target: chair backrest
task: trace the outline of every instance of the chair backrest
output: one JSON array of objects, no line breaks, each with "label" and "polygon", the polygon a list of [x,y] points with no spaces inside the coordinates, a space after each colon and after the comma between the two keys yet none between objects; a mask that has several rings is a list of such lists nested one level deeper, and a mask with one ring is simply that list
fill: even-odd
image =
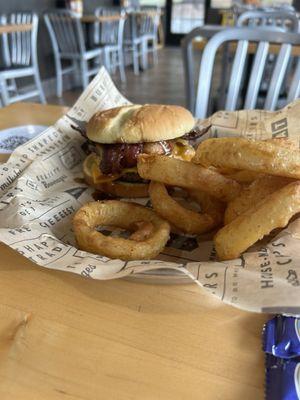
[{"label": "chair backrest", "polygon": [[56,54],[62,53],[75,54],[82,54],[86,51],[85,46],[84,36],[80,19],[76,14],[70,11],[66,10],[56,10],[44,13],[44,18],[51,40],[55,55]]},{"label": "chair backrest", "polygon": [[299,32],[299,21],[297,16],[295,13],[286,11],[265,11],[251,10],[243,13],[238,17],[237,21],[236,26],[261,27],[259,28],[272,27],[283,27],[286,31],[295,32]]},{"label": "chair backrest", "polygon": [[117,7],[105,8],[107,7],[100,7],[95,9],[95,17],[108,16],[115,16],[119,15],[123,18],[113,21],[95,22],[94,27],[94,40],[95,44],[109,44],[122,46],[123,42],[124,26],[126,13],[121,8]]},{"label": "chair backrest", "polygon": [[236,23],[240,15],[248,11],[252,11],[257,12],[255,11],[264,12],[289,12],[294,13],[296,9],[292,6],[287,4],[276,5],[270,6],[262,6],[239,4],[234,4],[231,8],[233,15],[234,20]]},{"label": "chair backrest", "polygon": [[135,39],[140,36],[138,28],[139,24],[138,17],[138,11],[135,11],[126,9],[126,17],[124,31],[124,37],[126,41],[131,41]]},{"label": "chair backrest", "polygon": [[38,20],[38,16],[31,12],[17,12],[0,16],[0,25],[29,25],[29,29],[25,31],[13,32],[0,35],[2,64],[4,68],[27,67],[37,63],[37,42]]},{"label": "chair backrest", "polygon": [[142,36],[143,35],[149,35],[156,36],[157,34],[160,18],[161,12],[159,8],[155,8],[149,9],[151,8],[144,9],[142,8],[140,14],[138,18],[138,34]]},{"label": "chair backrest", "polygon": [[[265,67],[270,48],[270,44],[277,44],[279,48],[278,54],[271,75],[263,108],[269,110],[274,110],[277,104],[280,91],[288,69],[289,62],[292,52],[292,46],[300,46],[300,35],[295,33],[283,32],[280,30],[268,30],[248,28],[233,28],[223,30],[216,34],[209,40],[204,49],[201,61],[195,105],[194,108],[190,98],[189,108],[195,112],[196,117],[203,118],[207,116],[215,58],[218,50],[223,44],[228,44],[229,48],[234,54],[230,76],[228,82],[226,101],[224,109],[230,111],[236,110],[238,108],[252,109],[256,107],[259,91],[262,81]],[[192,46],[194,38],[201,36],[201,28],[196,28],[183,39],[182,44],[186,81],[187,95],[191,95],[194,80],[192,71],[193,59]],[[287,97],[287,103],[299,97],[300,87],[300,66],[299,57],[297,57],[297,64],[291,82]],[[246,60],[250,42],[256,44],[257,46],[249,78],[245,81]],[[246,91],[244,104],[241,105],[238,103],[243,83],[245,85]],[[233,47],[234,42],[237,45]]]}]

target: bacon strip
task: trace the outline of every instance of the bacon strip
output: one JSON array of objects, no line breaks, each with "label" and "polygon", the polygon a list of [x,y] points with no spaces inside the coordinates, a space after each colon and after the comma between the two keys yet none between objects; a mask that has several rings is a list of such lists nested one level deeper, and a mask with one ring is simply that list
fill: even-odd
[{"label": "bacon strip", "polygon": [[106,144],[102,146],[102,153],[100,165],[100,169],[103,174],[107,175],[121,172],[125,168],[131,168],[137,166],[137,159],[138,155],[142,153],[151,154],[167,154],[171,153],[172,149],[171,145],[167,140],[162,142],[146,143],[128,144],[124,143],[120,144]]}]

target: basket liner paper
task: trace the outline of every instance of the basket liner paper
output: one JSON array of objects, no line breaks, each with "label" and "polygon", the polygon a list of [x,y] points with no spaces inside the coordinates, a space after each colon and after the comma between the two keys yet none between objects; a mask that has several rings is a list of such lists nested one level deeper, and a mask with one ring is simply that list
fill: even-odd
[{"label": "basket liner paper", "polygon": [[[294,221],[276,236],[257,244],[237,259],[224,262],[217,262],[212,242],[208,237],[197,238],[173,234],[168,246],[158,260],[124,262],[77,250],[72,229],[72,215],[81,206],[92,199],[93,190],[85,185],[82,180],[82,162],[86,156],[84,149],[85,140],[81,133],[90,117],[98,110],[106,109],[129,103],[117,90],[106,70],[102,68],[68,113],[37,137],[16,149],[6,163],[0,166],[0,240],[32,261],[42,267],[71,272],[87,277],[100,280],[120,278],[143,271],[163,268],[177,270],[187,275],[200,286],[224,302],[248,311],[300,314],[300,218]],[[296,101],[280,111],[274,112],[256,111],[218,112],[206,120],[198,121],[199,128],[203,130],[202,138],[228,136],[243,136],[258,139],[277,137],[288,137],[299,142],[300,101]]]}]

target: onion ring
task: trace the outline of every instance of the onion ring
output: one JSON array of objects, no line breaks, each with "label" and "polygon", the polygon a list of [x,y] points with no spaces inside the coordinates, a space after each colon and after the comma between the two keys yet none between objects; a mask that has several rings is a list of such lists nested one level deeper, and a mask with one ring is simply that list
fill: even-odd
[{"label": "onion ring", "polygon": [[267,197],[258,204],[251,208],[224,227],[215,235],[214,240],[216,251],[220,260],[236,259],[246,250],[252,245],[276,228],[282,228],[286,226],[291,218],[296,214],[300,212],[300,182],[298,181],[289,184],[281,189],[273,193]]},{"label": "onion ring", "polygon": [[223,202],[220,201],[210,196],[206,193],[198,190],[188,190],[188,192],[191,198],[195,200],[200,204],[202,212],[209,215],[213,218],[215,227],[219,225],[223,222],[224,212],[225,207]]},{"label": "onion ring", "polygon": [[268,143],[272,143],[276,145],[276,144],[280,146],[285,147],[292,150],[299,150],[299,143],[298,138],[277,137],[276,137],[275,138],[265,139],[263,141]]},{"label": "onion ring", "polygon": [[[199,234],[207,232],[214,228],[219,223],[209,213],[199,213],[186,208],[181,205],[169,195],[165,185],[161,183],[152,181],[149,187],[149,193],[152,205],[154,209],[158,214],[184,233],[193,234]],[[198,203],[200,203],[201,209],[204,202],[200,197],[196,199]]]},{"label": "onion ring", "polygon": [[215,139],[208,139],[202,142],[198,147],[193,162],[207,167],[212,165],[217,168],[233,168],[241,170],[249,170],[274,175],[300,179],[300,154],[299,150],[292,150],[289,148],[270,141],[253,141],[243,138],[219,138]]},{"label": "onion ring", "polygon": [[265,174],[259,173],[255,171],[240,170],[236,170],[236,171],[229,173],[230,174],[224,173],[224,174],[226,177],[234,180],[242,184],[247,184],[251,183],[257,179],[261,177],[266,176]]},{"label": "onion ring", "polygon": [[[150,259],[157,256],[164,247],[169,238],[170,228],[169,224],[160,217],[152,210],[138,204],[113,200],[88,203],[78,210],[73,219],[73,227],[77,243],[80,249],[97,254],[116,259],[129,260]],[[136,224],[145,221],[153,224],[153,229],[146,239],[142,241],[137,240],[106,236],[94,229],[100,225],[105,225],[119,227],[129,230],[132,230]]]},{"label": "onion ring", "polygon": [[250,208],[254,206],[269,195],[280,189],[290,183],[291,183],[291,179],[287,178],[266,175],[256,180],[249,186],[242,191],[240,195],[228,203],[225,213],[224,218],[224,223],[225,225],[229,223],[242,214]]},{"label": "onion ring", "polygon": [[140,176],[145,179],[149,179],[158,182],[164,183],[168,185],[191,189],[195,189],[203,191],[216,198],[223,201],[229,201],[238,195],[242,187],[236,182],[223,176],[212,169],[205,168],[190,162],[185,161],[166,156],[158,155],[147,155],[143,154],[138,157],[137,169]]}]

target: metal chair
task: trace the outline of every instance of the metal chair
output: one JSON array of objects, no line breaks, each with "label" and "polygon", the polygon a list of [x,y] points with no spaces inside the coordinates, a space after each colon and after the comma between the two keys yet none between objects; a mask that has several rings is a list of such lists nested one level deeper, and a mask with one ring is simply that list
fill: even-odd
[{"label": "metal chair", "polygon": [[158,64],[158,57],[157,53],[158,43],[158,31],[160,19],[161,12],[159,8],[153,9],[145,9],[147,10],[141,9],[145,14],[141,16],[140,29],[140,34],[143,38],[144,42],[144,47],[143,49],[146,54],[144,57],[144,68],[147,68],[148,62],[147,57],[148,53],[153,53],[153,60],[154,64]]},{"label": "metal chair", "polygon": [[[82,85],[84,88],[88,85],[90,77],[98,73],[102,53],[102,49],[100,48],[87,49],[85,44],[84,35],[80,19],[73,12],[65,10],[60,10],[58,11],[48,12],[44,14],[44,18],[50,37],[54,54],[57,83],[57,96],[61,98],[63,87],[62,75],[72,72],[76,73],[79,69]],[[71,66],[63,68],[62,63],[63,60],[71,61]],[[89,62],[94,60],[94,65],[90,69]]]},{"label": "metal chair", "polygon": [[287,12],[294,13],[296,9],[292,6],[288,4],[283,4],[276,6],[277,5],[269,6],[264,6],[246,5],[244,4],[242,5],[235,4],[231,7],[234,18],[235,22],[236,21],[238,20],[239,16],[246,12],[258,12],[256,11],[263,12]]},{"label": "metal chair", "polygon": [[295,32],[299,32],[299,20],[296,14],[292,12],[286,11],[267,11],[251,10],[243,13],[238,17],[236,25],[241,27],[245,26],[258,28],[275,27],[279,27],[284,28],[285,31]]},{"label": "metal chair", "polygon": [[[280,8],[274,8],[262,10],[253,10],[245,12],[238,17],[236,24],[236,26],[269,29],[280,28],[284,31],[289,32],[299,32],[299,19],[294,11],[285,7]],[[265,74],[266,76],[270,75],[276,60],[276,55],[270,54],[267,60]],[[268,79],[265,80],[261,87],[261,95],[268,90]],[[293,57],[290,57],[288,68],[290,70],[296,67]],[[286,78],[284,83],[282,86],[281,91],[282,96],[286,92],[288,84],[287,80]],[[290,76],[287,72],[286,77]]]},{"label": "metal chair", "polygon": [[[31,12],[18,12],[7,15],[0,16],[0,25],[6,25],[10,24],[17,25],[26,24],[30,25],[29,30],[8,33],[0,35],[1,49],[0,87],[0,97],[4,106],[14,102],[19,101],[38,96],[43,104],[46,102],[40,78],[38,65],[37,50],[38,16]],[[16,78],[33,77],[36,89],[27,91],[20,94],[16,84]]]},{"label": "metal chair", "polygon": [[[195,105],[193,106],[194,91],[193,78],[193,70],[192,43],[195,37],[202,36],[201,28],[195,28],[182,40],[182,45],[186,82],[186,91],[189,102],[190,109],[195,112],[196,117],[203,118],[207,117],[210,95],[214,64],[216,55],[219,48],[224,44],[233,42],[237,42],[236,48],[231,70],[224,109],[230,111],[241,108],[252,109],[256,107],[259,90],[262,80],[266,62],[269,52],[270,42],[280,46],[277,58],[275,62],[270,81],[263,108],[267,110],[274,110],[276,107],[281,87],[283,83],[292,51],[292,46],[296,45],[300,45],[300,34],[279,31],[247,28],[238,28],[226,29],[216,34],[210,39],[205,47],[201,61]],[[257,46],[251,72],[247,84],[246,94],[244,104],[239,104],[240,93],[243,80],[243,75],[245,68],[249,42],[255,42]],[[299,97],[300,87],[300,58],[298,57],[296,69],[292,77],[287,97],[287,103]]]},{"label": "metal chair", "polygon": [[111,21],[96,22],[94,25],[94,35],[95,45],[99,46],[103,49],[104,55],[104,64],[108,71],[113,72],[117,67],[119,68],[120,76],[122,82],[126,82],[125,66],[123,50],[123,44],[124,28],[126,13],[118,8],[104,8],[100,7],[95,10],[95,17],[106,16],[111,16],[118,15],[121,17],[119,20]]},{"label": "metal chair", "polygon": [[135,75],[139,74],[140,65],[139,58],[141,58],[141,65],[144,70],[147,66],[147,61],[146,42],[140,30],[140,11],[131,11],[127,12],[127,16],[124,29],[124,51],[128,53],[132,53],[132,57],[134,73]]}]

